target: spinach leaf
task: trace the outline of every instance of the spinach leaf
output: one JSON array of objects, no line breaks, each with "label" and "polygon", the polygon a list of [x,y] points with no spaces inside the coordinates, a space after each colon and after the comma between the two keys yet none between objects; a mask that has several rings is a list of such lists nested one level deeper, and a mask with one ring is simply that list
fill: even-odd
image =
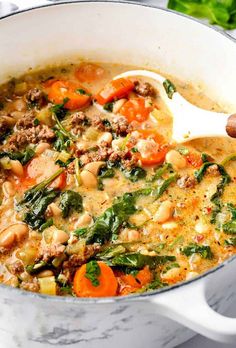
[{"label": "spinach leaf", "polygon": [[130,169],[127,169],[123,170],[123,175],[124,173],[125,178],[129,179],[132,182],[136,182],[141,179],[143,179],[145,178],[147,174],[145,170],[143,168],[139,167],[134,167]]},{"label": "spinach leaf", "polygon": [[200,254],[202,258],[207,259],[211,259],[213,258],[213,254],[211,250],[210,246],[199,245],[197,244],[192,243],[187,246],[183,248],[182,249],[181,251],[184,255],[189,256],[190,256],[195,253]]},{"label": "spinach leaf", "polygon": [[162,288],[169,285],[166,283],[160,282],[162,281],[158,278],[155,279],[145,287],[144,291],[155,290],[159,288]]},{"label": "spinach leaf", "polygon": [[29,208],[27,212],[25,214],[23,220],[25,222],[33,229],[38,229],[44,224],[45,226],[46,220],[44,214],[49,204],[52,203],[59,193],[59,191],[52,188],[45,188],[41,190],[40,195]]},{"label": "spinach leaf", "polygon": [[116,256],[110,260],[111,264],[111,265],[116,266],[123,267],[128,267],[137,269],[141,269],[145,266],[147,265],[152,269],[156,267],[158,265],[164,264],[169,261],[174,261],[176,260],[175,256],[154,256],[144,255],[140,253],[125,253],[127,254],[122,254]]},{"label": "spinach leaf", "polygon": [[177,173],[175,173],[171,175],[165,180],[163,182],[160,186],[153,190],[153,191],[152,195],[155,196],[156,199],[160,198],[162,195],[168,188],[173,182],[176,182],[178,176]]},{"label": "spinach leaf", "polygon": [[61,152],[62,150],[66,150],[65,151],[70,147],[71,143],[71,142],[68,136],[67,136],[59,130],[55,130],[56,141],[55,141],[53,145],[55,149],[59,152]]},{"label": "spinach leaf", "polygon": [[113,110],[114,102],[110,102],[106,103],[103,107],[103,109],[109,112],[113,112]]},{"label": "spinach leaf", "polygon": [[100,252],[96,255],[96,258],[103,260],[111,259],[112,258],[118,255],[122,254],[126,252],[126,248],[124,246],[120,245],[113,245],[105,248]]},{"label": "spinach leaf", "polygon": [[129,218],[133,214],[137,211],[135,204],[138,197],[142,195],[147,195],[151,193],[151,189],[144,189],[129,193],[126,193],[122,196],[116,199],[111,207],[106,210],[101,216],[97,218],[95,222],[92,226],[87,228],[86,237],[86,243],[88,244],[97,243],[102,244],[111,239],[116,239],[119,229]]},{"label": "spinach leaf", "polygon": [[98,188],[99,190],[103,190],[104,186],[103,184],[103,180],[101,179],[110,178],[114,177],[115,173],[115,170],[113,168],[106,166],[104,166],[100,168],[98,174]]},{"label": "spinach leaf", "polygon": [[216,24],[226,29],[232,29],[236,28],[236,4],[235,0],[168,0],[168,8],[199,18],[207,18],[211,24]]},{"label": "spinach leaf", "polygon": [[76,192],[69,190],[65,191],[61,194],[60,208],[62,211],[62,217],[65,218],[69,216],[73,211],[80,212],[82,212],[83,208],[82,202],[82,198],[80,194]]},{"label": "spinach leaf", "polygon": [[230,246],[236,246],[236,237],[233,237],[229,239],[224,241],[225,245]]},{"label": "spinach leaf", "polygon": [[100,282],[99,283],[98,277],[100,276],[101,272],[99,265],[96,260],[92,260],[86,264],[86,270],[85,277],[91,281],[92,285],[96,287],[99,286]]},{"label": "spinach leaf", "polygon": [[163,85],[167,94],[169,99],[172,99],[173,95],[176,91],[176,88],[174,84],[168,79],[166,79],[163,83]]},{"label": "spinach leaf", "polygon": [[35,155],[35,151],[31,148],[29,147],[24,150],[25,151],[19,152],[0,152],[0,158],[5,157],[7,157],[11,159],[12,160],[19,160],[23,166],[24,165],[27,164],[33,157]]},{"label": "spinach leaf", "polygon": [[61,104],[56,104],[51,107],[51,112],[60,120],[64,118],[67,114],[68,113],[68,109],[65,108],[65,104],[69,101],[69,98],[65,98]]},{"label": "spinach leaf", "polygon": [[47,220],[46,221],[46,222],[42,224],[39,228],[39,231],[42,232],[47,228],[53,225],[53,219],[51,218]]}]

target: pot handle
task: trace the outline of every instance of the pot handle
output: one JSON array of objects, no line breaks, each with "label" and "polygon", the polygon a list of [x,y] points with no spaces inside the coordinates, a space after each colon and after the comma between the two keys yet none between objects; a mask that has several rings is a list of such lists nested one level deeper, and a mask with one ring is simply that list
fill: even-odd
[{"label": "pot handle", "polygon": [[226,317],[214,311],[207,302],[205,287],[206,282],[200,280],[194,283],[194,287],[189,284],[183,285],[176,289],[157,295],[152,298],[152,302],[158,307],[158,312],[163,315],[178,322],[202,335],[214,340],[224,343],[236,343],[236,318],[232,318]]}]

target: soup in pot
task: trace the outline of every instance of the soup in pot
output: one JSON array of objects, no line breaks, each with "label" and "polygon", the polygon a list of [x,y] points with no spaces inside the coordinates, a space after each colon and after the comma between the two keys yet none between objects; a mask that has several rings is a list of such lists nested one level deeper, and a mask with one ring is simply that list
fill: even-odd
[{"label": "soup in pot", "polygon": [[[230,138],[200,139],[181,145],[172,140],[172,117],[151,80],[143,78],[120,78],[113,80],[114,76],[131,68],[126,66],[82,62],[61,67],[48,68],[42,71],[29,73],[17,79],[12,79],[0,88],[0,283],[43,294],[68,296],[91,297],[119,296],[149,291],[168,286],[193,278],[222,262],[236,252],[236,193],[235,176],[236,142]],[[220,106],[210,100],[197,88],[171,78],[165,81],[165,89],[170,99],[176,89],[193,103],[206,109],[220,111]]]}]

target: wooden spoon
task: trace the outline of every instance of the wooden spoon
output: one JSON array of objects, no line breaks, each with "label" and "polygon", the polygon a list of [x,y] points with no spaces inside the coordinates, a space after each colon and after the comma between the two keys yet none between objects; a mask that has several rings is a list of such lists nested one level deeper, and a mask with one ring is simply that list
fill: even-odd
[{"label": "wooden spoon", "polygon": [[172,137],[176,142],[181,143],[197,138],[208,137],[228,136],[236,138],[236,114],[231,114],[219,113],[205,110],[195,106],[182,97],[178,92],[174,91],[172,97],[170,93],[168,98],[167,92],[164,86],[167,80],[162,76],[154,72],[146,70],[132,70],[123,73],[113,78],[113,79],[134,77],[147,77],[154,80],[158,87],[158,92],[172,114],[173,120],[173,130]]}]

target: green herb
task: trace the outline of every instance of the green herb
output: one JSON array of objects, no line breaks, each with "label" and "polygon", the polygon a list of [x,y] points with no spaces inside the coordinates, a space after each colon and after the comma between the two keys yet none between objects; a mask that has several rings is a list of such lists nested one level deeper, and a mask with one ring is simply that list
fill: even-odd
[{"label": "green herb", "polygon": [[166,283],[161,282],[161,280],[157,278],[154,280],[145,287],[144,291],[155,290],[159,288],[162,288],[169,285]]},{"label": "green herb", "polygon": [[25,214],[23,220],[25,222],[33,229],[38,229],[44,225],[44,227],[46,222],[44,214],[49,204],[52,203],[59,193],[59,191],[52,188],[43,188],[45,189],[41,190],[40,196],[36,199],[32,205],[28,206],[28,210]]},{"label": "green herb", "polygon": [[176,245],[181,244],[183,243],[184,239],[185,238],[181,235],[180,235],[176,237],[171,244],[170,243],[167,249],[168,250],[172,250]]},{"label": "green herb", "polygon": [[153,191],[152,195],[155,196],[156,199],[160,198],[162,195],[169,187],[172,183],[176,182],[178,176],[175,172],[174,174],[170,175],[168,179],[164,180],[160,186],[153,190]]},{"label": "green herb", "polygon": [[236,246],[236,237],[233,237],[229,239],[224,241],[225,245],[228,246]]},{"label": "green herb", "polygon": [[63,162],[62,160],[58,160],[54,163],[56,164],[63,168],[65,168],[75,159],[73,157],[69,158],[66,162]]},{"label": "green herb", "polygon": [[71,295],[73,294],[72,287],[71,285],[65,285],[60,287],[60,292],[63,292],[61,293]]},{"label": "green herb", "polygon": [[221,165],[225,166],[227,164],[232,161],[235,161],[236,159],[236,153],[234,153],[230,155],[225,158],[221,163]]},{"label": "green herb", "polygon": [[110,102],[106,103],[103,107],[103,109],[109,112],[112,112],[113,110],[114,102]]},{"label": "green herb", "polygon": [[147,173],[143,168],[139,167],[134,167],[130,169],[126,169],[122,171],[125,177],[126,178],[132,182],[136,182],[141,179],[144,179],[146,177]]},{"label": "green herb", "polygon": [[105,248],[100,252],[96,255],[96,258],[103,260],[111,259],[112,258],[118,255],[125,253],[126,249],[124,246],[120,245],[113,245],[115,246],[110,246]]},{"label": "green herb", "polygon": [[172,263],[169,263],[171,264],[167,265],[163,272],[164,273],[165,273],[170,270],[174,268],[180,268],[180,265],[176,262]]},{"label": "green herb", "polygon": [[82,198],[80,194],[76,192],[69,190],[65,191],[61,194],[60,208],[62,211],[62,217],[65,218],[69,216],[73,211],[80,212],[82,212],[83,208],[82,202]]},{"label": "green herb", "polygon": [[216,24],[228,30],[236,28],[236,4],[235,0],[169,0],[168,4],[168,8],[199,18],[207,18],[211,24]]},{"label": "green herb", "polygon": [[181,155],[186,156],[188,153],[189,155],[189,149],[185,147],[179,147],[177,150]]},{"label": "green herb", "polygon": [[48,265],[45,261],[40,261],[40,262],[30,265],[28,265],[25,267],[27,272],[28,273],[32,275],[36,274],[40,272],[49,266]]},{"label": "green herb", "polygon": [[32,158],[35,154],[35,151],[31,148],[29,147],[24,150],[25,151],[19,152],[0,152],[0,158],[5,157],[7,157],[11,159],[12,160],[19,160],[23,166],[24,165],[27,164]]},{"label": "green herb", "polygon": [[91,94],[86,92],[84,89],[78,88],[80,89],[76,89],[76,93],[81,94],[79,95],[84,95],[91,96]]},{"label": "green herb", "polygon": [[118,255],[111,259],[110,261],[113,266],[119,266],[119,267],[123,266],[137,269],[141,269],[145,266],[147,265],[152,269],[156,267],[158,265],[164,264],[169,261],[174,261],[176,260],[175,256],[154,256],[144,255],[140,253],[128,253],[124,254]]},{"label": "green herb", "polygon": [[185,247],[181,250],[184,255],[189,256],[190,256],[195,253],[200,254],[202,258],[207,259],[211,259],[213,258],[213,254],[211,250],[210,246],[199,245],[197,244],[192,243]]},{"label": "green herb", "polygon": [[169,170],[173,170],[172,165],[170,163],[166,163],[166,164],[161,165],[163,166],[158,167],[153,177],[148,181],[153,182],[161,178],[162,178],[163,175]]},{"label": "green herb", "polygon": [[34,120],[33,122],[34,126],[38,126],[40,123],[38,119],[37,118],[35,119]]},{"label": "green herb", "polygon": [[205,153],[203,153],[202,152],[201,157],[203,163],[208,162],[209,162],[209,155]]},{"label": "green herb", "polygon": [[137,148],[135,147],[134,146],[131,150],[132,153],[138,153],[139,152]]},{"label": "green herb", "polygon": [[42,232],[47,228],[53,225],[53,219],[51,218],[49,219],[39,227],[39,231]]},{"label": "green herb", "polygon": [[114,177],[115,173],[115,171],[114,169],[107,166],[104,166],[100,168],[98,174],[98,188],[99,190],[103,190],[104,186],[103,183],[103,179],[107,178],[111,178]]},{"label": "green herb", "polygon": [[61,104],[56,104],[52,106],[50,110],[51,110],[51,111],[58,120],[61,120],[62,119],[67,115],[68,111],[65,107],[65,105],[69,100],[69,98],[65,98]]},{"label": "green herb", "polygon": [[173,95],[176,91],[176,88],[174,84],[168,79],[166,79],[163,83],[163,85],[167,94],[169,99],[172,99]]},{"label": "green herb", "polygon": [[56,151],[61,152],[62,150],[66,150],[65,151],[70,147],[71,143],[69,137],[65,136],[65,134],[58,130],[55,130],[56,141],[55,141],[53,145]]},{"label": "green herb", "polygon": [[28,190],[24,194],[23,198],[17,205],[17,210],[23,209],[25,210],[24,221],[33,229],[38,229],[41,225],[45,224],[46,220],[44,214],[46,210],[48,205],[56,198],[59,193],[59,191],[52,188],[46,188],[50,183],[63,172],[63,169],[60,169],[50,177],[44,180],[44,181]]},{"label": "green herb", "polygon": [[100,276],[101,272],[98,262],[94,260],[92,260],[86,264],[86,270],[85,277],[91,281],[92,285],[96,287],[99,286],[100,282],[99,283],[98,277]]},{"label": "green herb", "polygon": [[78,237],[82,237],[86,235],[87,231],[87,228],[78,228],[80,229],[76,229],[73,233],[74,235]]},{"label": "green herb", "polygon": [[231,214],[231,220],[225,223],[221,226],[224,233],[229,234],[236,234],[236,207],[232,204],[228,203],[230,204],[227,204],[227,207]]},{"label": "green herb", "polygon": [[144,189],[129,193],[125,193],[123,196],[116,199],[111,207],[106,210],[102,215],[97,218],[95,222],[92,226],[87,228],[86,237],[86,243],[89,244],[97,243],[102,244],[111,239],[117,239],[117,234],[121,226],[128,221],[129,217],[137,211],[135,204],[138,197],[142,195],[147,195],[151,193],[151,189]]}]

